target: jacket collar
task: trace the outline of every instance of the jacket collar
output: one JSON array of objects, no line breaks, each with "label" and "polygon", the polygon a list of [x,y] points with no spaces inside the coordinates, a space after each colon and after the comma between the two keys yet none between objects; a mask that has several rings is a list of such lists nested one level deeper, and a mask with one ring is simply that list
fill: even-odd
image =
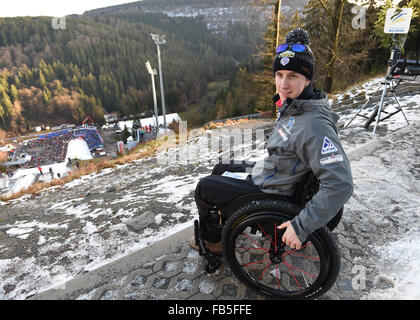
[{"label": "jacket collar", "polygon": [[309,83],[309,85],[305,87],[305,88],[302,92],[296,99],[303,100],[309,100],[314,98],[315,96],[313,88],[311,83]]}]

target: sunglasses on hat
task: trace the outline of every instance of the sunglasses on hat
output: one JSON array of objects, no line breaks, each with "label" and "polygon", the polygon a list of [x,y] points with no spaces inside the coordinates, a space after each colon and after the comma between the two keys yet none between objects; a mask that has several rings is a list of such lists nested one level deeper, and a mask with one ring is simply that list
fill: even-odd
[{"label": "sunglasses on hat", "polygon": [[292,51],[297,53],[304,52],[307,47],[309,51],[311,51],[309,47],[303,44],[297,43],[292,44],[284,43],[285,44],[280,44],[276,49],[276,54],[283,52],[291,48]]}]

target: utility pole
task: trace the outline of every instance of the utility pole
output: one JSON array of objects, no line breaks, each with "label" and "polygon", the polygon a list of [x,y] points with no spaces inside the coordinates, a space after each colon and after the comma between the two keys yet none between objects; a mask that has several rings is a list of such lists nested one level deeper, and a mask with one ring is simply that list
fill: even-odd
[{"label": "utility pole", "polygon": [[151,34],[152,38],[154,41],[157,47],[158,62],[159,68],[159,74],[161,91],[162,107],[163,119],[164,123],[163,125],[165,130],[167,126],[166,119],[166,113],[165,98],[163,80],[162,71],[161,60],[160,45],[166,44],[165,35],[163,35]]},{"label": "utility pole", "polygon": [[152,69],[151,65],[149,61],[146,62],[146,67],[148,71],[148,72],[151,76],[152,81],[153,99],[154,104],[155,120],[155,125],[157,132],[159,127],[158,120],[157,97],[156,99],[156,90],[154,77],[157,73],[156,69]]},{"label": "utility pole", "polygon": [[[278,7],[277,24],[276,41],[276,46],[275,51],[279,45],[280,33],[280,27],[281,9],[281,0],[279,0]],[[276,88],[276,93],[278,93],[277,90]]]}]

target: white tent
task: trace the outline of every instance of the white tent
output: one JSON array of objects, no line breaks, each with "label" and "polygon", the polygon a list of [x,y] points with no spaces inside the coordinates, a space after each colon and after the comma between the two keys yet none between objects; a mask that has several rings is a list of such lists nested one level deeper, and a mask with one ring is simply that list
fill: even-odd
[{"label": "white tent", "polygon": [[93,158],[88,146],[88,145],[84,139],[80,137],[80,138],[69,141],[67,150],[66,159],[65,157],[66,161],[68,158],[73,159],[85,160],[89,160]]}]

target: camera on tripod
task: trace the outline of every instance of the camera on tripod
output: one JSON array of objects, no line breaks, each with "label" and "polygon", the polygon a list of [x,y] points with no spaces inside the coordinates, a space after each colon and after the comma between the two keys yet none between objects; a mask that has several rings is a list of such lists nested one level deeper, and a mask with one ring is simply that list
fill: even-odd
[{"label": "camera on tripod", "polygon": [[420,75],[420,60],[416,60],[398,59],[392,67],[391,74],[393,76],[404,76],[415,77],[419,75]]},{"label": "camera on tripod", "polygon": [[[390,59],[388,61],[388,66],[386,75],[384,81],[380,82],[383,88],[380,103],[375,108],[370,116],[360,115],[361,111],[370,103],[371,98],[368,99],[356,114],[345,127],[349,126],[352,121],[358,116],[366,118],[367,120],[364,125],[365,129],[368,129],[370,124],[376,120],[375,126],[372,135],[375,134],[378,123],[387,119],[400,112],[403,114],[405,121],[409,124],[404,112],[396,96],[396,89],[403,79],[402,76],[415,77],[420,74],[420,61],[414,60],[401,59],[401,47],[403,47],[410,27],[412,12],[412,8],[392,8],[387,10],[384,32],[388,34],[393,34],[392,39],[392,47]],[[397,111],[390,113],[383,111],[384,103],[386,97],[389,93],[391,94],[398,106]],[[381,112],[387,113],[387,117],[381,118]],[[403,34],[403,36],[398,42],[398,34]],[[379,91],[379,87],[375,93]]]},{"label": "camera on tripod", "polygon": [[[388,64],[389,70],[388,68],[387,78],[391,77],[392,78],[398,76],[402,76],[415,77],[420,74],[420,60],[415,60],[401,59],[401,50],[397,39],[397,35],[393,34],[392,40],[393,42],[393,46],[391,54],[391,58],[389,59]],[[404,45],[406,37],[404,35],[403,39],[402,46]]]}]

